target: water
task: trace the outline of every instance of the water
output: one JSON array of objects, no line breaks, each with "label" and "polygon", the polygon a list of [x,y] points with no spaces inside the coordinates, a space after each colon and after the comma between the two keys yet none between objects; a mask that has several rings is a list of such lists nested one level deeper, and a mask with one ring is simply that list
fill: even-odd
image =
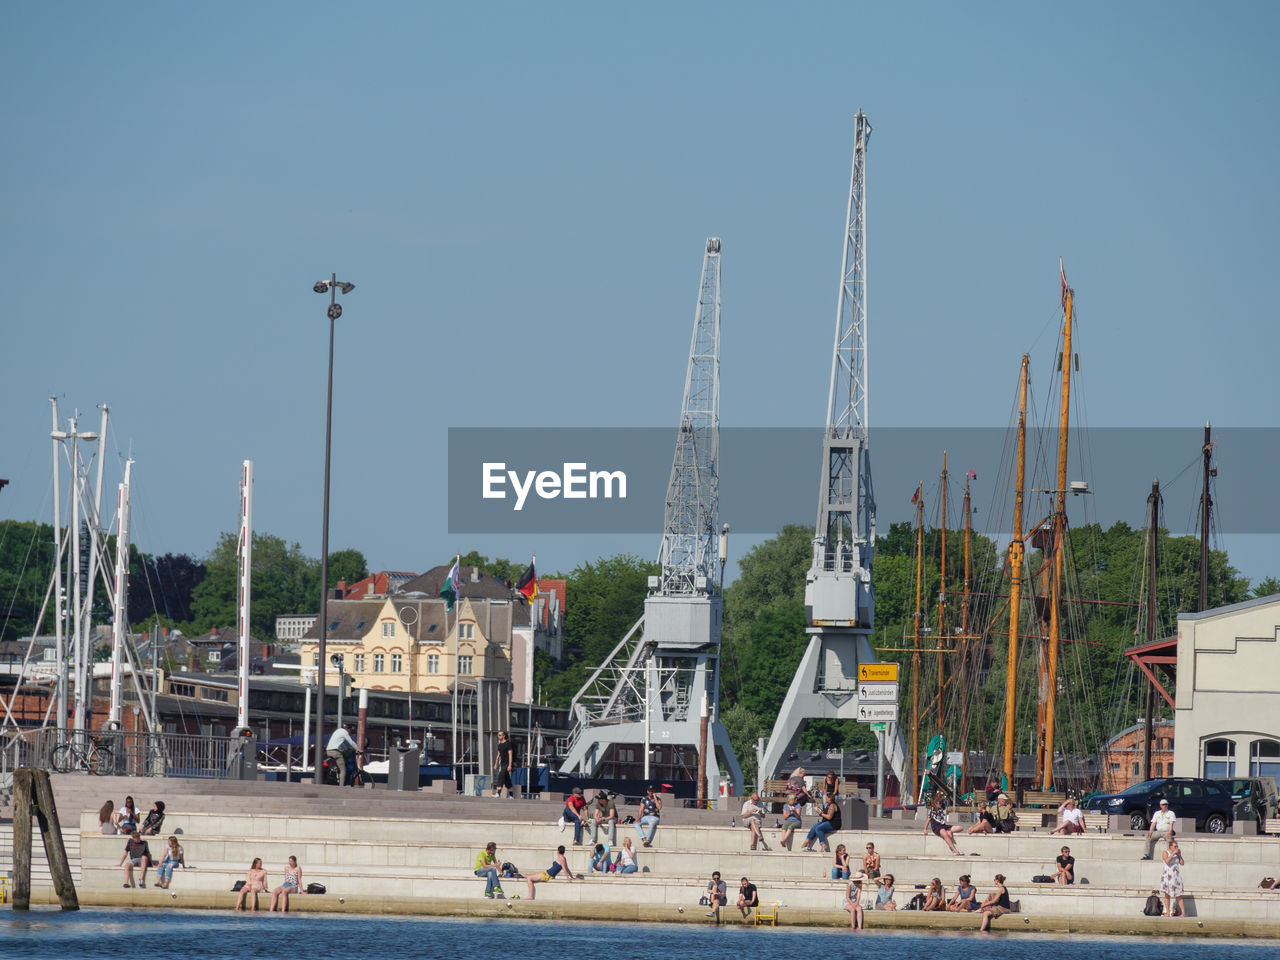
[{"label": "water", "polygon": [[0,960],[133,960],[137,958],[226,958],[230,960],[320,958],[374,960],[479,960],[491,956],[536,960],[741,960],[745,957],[885,955],[938,960],[986,960],[1034,956],[1038,960],[1145,960],[1158,953],[1162,960],[1260,960],[1276,956],[1276,941],[1243,941],[1178,937],[1076,938],[1065,940],[1019,933],[923,935],[903,932],[753,928],[736,926],[563,922],[517,919],[477,920],[308,914],[252,915],[210,911],[94,909],[68,913],[46,908],[24,914],[0,909]]}]

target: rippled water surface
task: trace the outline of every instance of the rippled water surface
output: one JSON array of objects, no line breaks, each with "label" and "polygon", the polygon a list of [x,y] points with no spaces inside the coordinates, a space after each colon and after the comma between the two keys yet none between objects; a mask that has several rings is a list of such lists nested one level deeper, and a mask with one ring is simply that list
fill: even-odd
[{"label": "rippled water surface", "polygon": [[923,935],[884,931],[812,930],[726,926],[587,923],[512,919],[486,921],[308,914],[252,915],[206,911],[94,909],[68,913],[44,907],[22,915],[0,907],[0,958],[31,960],[113,960],[211,958],[336,958],[454,960],[647,960],[736,960],[802,956],[904,958],[915,960],[978,960],[1031,957],[1037,960],[1190,960],[1260,960],[1277,956],[1279,943],[1161,937],[1056,939],[1024,934]]}]

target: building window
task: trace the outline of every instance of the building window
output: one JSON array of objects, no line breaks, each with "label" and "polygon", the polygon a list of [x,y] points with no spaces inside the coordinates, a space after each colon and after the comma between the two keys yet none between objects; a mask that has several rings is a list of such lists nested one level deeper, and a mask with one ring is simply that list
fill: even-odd
[{"label": "building window", "polygon": [[402,670],[402,654],[391,654],[391,673],[400,673]]},{"label": "building window", "polygon": [[1250,746],[1250,777],[1270,777],[1280,785],[1280,741],[1265,739],[1260,739],[1252,742]]},{"label": "building window", "polygon": [[427,659],[427,674],[439,674],[439,665],[440,659],[438,654],[428,654]]},{"label": "building window", "polygon": [[1207,742],[1205,746],[1204,763],[1204,777],[1208,779],[1226,778],[1235,777],[1235,741],[1224,739],[1215,739]]},{"label": "building window", "polygon": [[458,658],[458,674],[464,676],[472,675],[472,656],[468,655],[460,655]]},{"label": "building window", "polygon": [[392,622],[384,622],[382,625],[382,636],[385,638],[391,638],[395,636],[395,624]]},{"label": "building window", "polygon": [[359,673],[363,673],[365,669],[365,655],[362,653],[358,653],[354,655],[354,672]]},{"label": "building window", "polygon": [[469,640],[473,639],[474,623],[464,623],[458,625],[458,638],[464,640]]},{"label": "building window", "polygon": [[318,652],[313,655],[313,666],[318,667],[320,663],[320,657]]},{"label": "building window", "polygon": [[1132,763],[1132,775],[1136,777],[1139,773],[1139,763],[1136,761]]},{"label": "building window", "polygon": [[375,653],[373,656],[373,673],[382,673],[385,669],[385,656],[380,653]]}]

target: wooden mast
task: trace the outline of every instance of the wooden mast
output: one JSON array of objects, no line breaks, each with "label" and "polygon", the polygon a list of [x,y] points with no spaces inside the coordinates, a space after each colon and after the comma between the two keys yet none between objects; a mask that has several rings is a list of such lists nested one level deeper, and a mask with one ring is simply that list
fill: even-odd
[{"label": "wooden mast", "polygon": [[943,700],[945,676],[945,659],[943,655],[947,640],[945,628],[946,588],[947,487],[948,473],[946,463],[946,452],[944,449],[942,471],[940,475],[941,485],[941,543],[936,646],[937,652],[937,691],[936,714],[939,734],[944,733],[943,718]]},{"label": "wooden mast", "polygon": [[[1149,645],[1157,640],[1157,588],[1159,508],[1161,499],[1158,479],[1155,479],[1148,500],[1148,577],[1146,603],[1146,641]],[[1155,695],[1153,683],[1148,679],[1145,685],[1145,696],[1142,780],[1151,780],[1153,722],[1153,714],[1155,706]]]},{"label": "wooden mast", "polygon": [[1062,304],[1064,316],[1058,457],[1052,537],[1054,556],[1050,595],[1050,625],[1047,658],[1047,669],[1042,746],[1042,790],[1052,790],[1056,707],[1057,669],[1060,634],[1060,605],[1065,533],[1065,508],[1070,386],[1072,365],[1073,289],[1067,285],[1060,261],[1060,272],[1062,280]]},{"label": "wooden mast", "polygon": [[920,629],[922,618],[921,595],[922,587],[923,525],[923,501],[922,483],[920,483],[913,499],[916,504],[917,520],[916,579],[913,649],[912,658],[912,714],[911,719],[912,731],[911,752],[912,774],[912,793],[916,789],[919,779],[918,765],[919,743],[919,711]]},{"label": "wooden mast", "polygon": [[1212,473],[1211,468],[1212,442],[1210,425],[1207,420],[1204,429],[1202,489],[1200,508],[1200,558],[1198,611],[1208,610],[1209,541],[1211,501],[1209,490],[1209,484]]},{"label": "wooden mast", "polygon": [[1004,772],[1009,790],[1014,788],[1014,748],[1015,696],[1019,632],[1019,617],[1023,552],[1023,507],[1025,472],[1026,419],[1029,355],[1024,353],[1021,364],[1019,388],[1019,413],[1017,433],[1016,481],[1013,536],[1009,545],[1010,580],[1008,647],[1004,743]]},{"label": "wooden mast", "polygon": [[971,505],[968,473],[966,475],[963,501],[964,521],[964,573],[961,612],[961,633],[958,639],[958,674],[957,687],[959,694],[958,745],[962,758],[961,763],[962,783],[967,783],[968,773],[967,729],[968,717],[967,648],[969,636],[970,576],[970,525]]}]

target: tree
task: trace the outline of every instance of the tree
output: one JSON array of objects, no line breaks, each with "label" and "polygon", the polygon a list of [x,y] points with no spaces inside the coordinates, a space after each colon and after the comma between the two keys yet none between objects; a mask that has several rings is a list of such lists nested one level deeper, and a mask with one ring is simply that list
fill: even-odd
[{"label": "tree", "polygon": [[720,712],[720,717],[739,763],[745,782],[737,786],[740,792],[746,795],[747,785],[757,783],[757,770],[756,747],[759,738],[767,736],[770,731],[765,726],[758,715],[742,704],[737,704]]},{"label": "tree", "polygon": [[[0,639],[9,640],[32,635],[50,581],[54,554],[54,533],[51,525],[7,520],[0,527],[0,605]],[[45,626],[51,630],[53,611],[52,602],[43,620]]]},{"label": "tree", "polygon": [[[319,563],[303,555],[299,543],[290,544],[271,534],[255,533],[253,544],[252,595],[250,631],[258,639],[274,639],[276,616],[317,609],[319,597]],[[215,548],[205,560],[206,576],[192,592],[192,620],[183,626],[184,632],[194,635],[235,624],[238,569],[238,536],[224,532]]]},{"label": "tree", "polygon": [[[355,549],[349,548],[330,553],[328,560],[328,585],[330,589],[335,588],[340,580],[350,585],[364,579],[369,575],[366,560],[362,552]],[[313,604],[318,604],[318,595]]]},{"label": "tree", "polygon": [[460,557],[461,566],[473,566],[478,568],[483,572],[503,582],[509,582],[514,584],[524,570],[524,567],[504,558],[496,558],[492,560],[474,550]]},{"label": "tree", "polygon": [[1255,598],[1275,595],[1280,593],[1280,579],[1272,576],[1268,576],[1261,579],[1254,585],[1252,593]]},{"label": "tree", "polygon": [[135,545],[130,544],[130,576],[128,587],[128,619],[131,624],[137,624],[157,616],[172,622],[188,622],[192,616],[192,592],[205,576],[205,566],[185,554],[168,554],[158,557],[140,553]]}]

